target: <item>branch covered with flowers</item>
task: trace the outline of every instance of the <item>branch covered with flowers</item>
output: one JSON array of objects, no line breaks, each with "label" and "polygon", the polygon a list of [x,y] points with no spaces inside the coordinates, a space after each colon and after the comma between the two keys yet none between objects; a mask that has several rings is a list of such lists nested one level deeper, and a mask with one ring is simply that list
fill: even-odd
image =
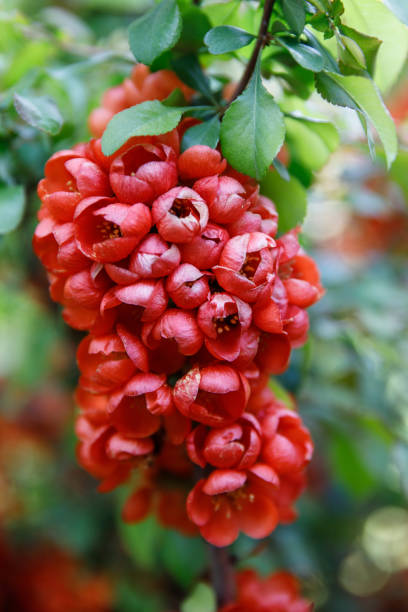
[{"label": "branch covered with flowers", "polygon": [[[126,484],[131,490],[121,511],[124,522],[138,522],[153,513],[161,524],[191,535],[199,533],[214,548],[230,546],[241,532],[255,539],[268,537],[278,525],[296,519],[295,503],[305,487],[305,469],[313,453],[313,442],[298,413],[274,394],[268,384],[269,378],[287,371],[292,350],[306,343],[309,324],[307,309],[324,296],[318,268],[299,242],[300,225],[306,212],[305,190],[338,141],[337,131],[329,122],[305,115],[299,98],[307,99],[315,89],[327,101],[356,110],[374,151],[371,128],[375,127],[389,165],[398,151],[395,130],[375,82],[375,66],[379,58],[381,41],[350,26],[343,1],[267,0],[256,9],[248,3],[241,14],[252,12],[259,29],[250,32],[239,26],[240,3],[230,2],[234,23],[218,23],[212,4],[201,7],[164,0],[130,26],[129,45],[138,62],[124,82],[106,91],[100,105],[88,118],[92,139],[52,155],[37,189],[42,203],[32,245],[48,273],[51,297],[63,306],[63,317],[72,328],[86,332],[76,354],[80,376],[75,398],[80,409],[76,422],[79,463],[100,482],[101,493]],[[215,588],[222,611],[275,609],[310,610],[310,604],[299,598],[297,586],[288,575],[271,576],[264,584],[253,573],[238,574],[238,597],[235,604],[235,578],[226,556],[225,589]],[[325,149],[316,161],[314,148],[305,156],[303,134]],[[18,97],[16,111],[33,122],[38,115]],[[246,64],[238,80],[229,81],[222,72],[237,64]],[[269,93],[277,83],[281,89],[281,101]],[[222,67],[212,62],[220,54]]]}]

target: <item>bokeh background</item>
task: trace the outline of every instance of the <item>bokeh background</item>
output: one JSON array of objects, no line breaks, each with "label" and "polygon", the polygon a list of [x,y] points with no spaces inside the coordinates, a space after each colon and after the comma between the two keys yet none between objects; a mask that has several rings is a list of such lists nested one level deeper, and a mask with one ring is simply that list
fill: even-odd
[{"label": "bokeh background", "polygon": [[[30,249],[38,204],[35,189],[49,155],[88,137],[87,118],[105,89],[120,82],[129,72],[133,61],[128,51],[126,30],[129,23],[149,6],[149,0],[76,0],[56,2],[3,0],[0,4],[0,186],[24,184],[27,206],[19,228],[0,237],[0,610],[10,612],[134,612],[165,612],[184,600],[181,612],[209,612],[212,594],[205,588],[207,553],[204,542],[162,528],[151,518],[136,526],[123,525],[118,517],[122,493],[97,494],[95,481],[76,465],[72,390],[76,382],[75,348],[82,335],[63,324],[58,307],[50,301],[44,271]],[[316,442],[316,453],[309,471],[309,489],[298,505],[300,518],[294,525],[280,528],[259,545],[242,536],[232,548],[240,566],[252,565],[264,573],[283,567],[300,576],[304,589],[322,612],[387,611],[404,612],[408,606],[408,160],[408,70],[404,70],[386,97],[398,127],[402,148],[388,177],[380,153],[373,163],[355,123],[347,113],[323,108],[340,128],[343,142],[318,174],[309,191],[309,207],[302,242],[317,257],[327,294],[312,310],[310,341],[293,355],[291,366],[274,389],[296,403]],[[56,101],[65,124],[54,137],[26,125],[13,108],[13,93],[49,95]],[[311,100],[317,111],[323,103]]]}]

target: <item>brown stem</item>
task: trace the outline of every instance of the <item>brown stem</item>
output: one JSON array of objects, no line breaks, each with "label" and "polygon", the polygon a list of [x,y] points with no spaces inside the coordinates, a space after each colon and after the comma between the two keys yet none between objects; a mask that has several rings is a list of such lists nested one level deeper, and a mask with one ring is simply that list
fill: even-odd
[{"label": "brown stem", "polygon": [[229,102],[228,106],[244,91],[250,80],[256,65],[260,53],[267,42],[267,35],[269,22],[276,0],[265,0],[264,8],[256,43],[250,59],[242,76],[239,82],[232,98]]},{"label": "brown stem", "polygon": [[234,601],[236,592],[235,573],[231,558],[228,549],[215,547],[216,546],[209,545],[210,563],[210,570],[212,583],[217,599],[217,606],[223,606]]}]

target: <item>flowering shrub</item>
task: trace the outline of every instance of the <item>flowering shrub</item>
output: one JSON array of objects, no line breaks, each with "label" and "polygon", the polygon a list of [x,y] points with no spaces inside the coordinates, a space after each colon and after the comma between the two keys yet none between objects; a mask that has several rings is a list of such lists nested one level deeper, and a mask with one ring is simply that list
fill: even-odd
[{"label": "flowering shrub", "polygon": [[[216,546],[230,545],[241,531],[254,538],[266,537],[278,524],[295,518],[293,504],[304,487],[304,469],[312,455],[312,442],[297,413],[285,408],[267,388],[267,376],[285,371],[292,349],[305,343],[308,327],[307,308],[323,295],[316,266],[299,245],[296,229],[276,237],[278,216],[272,201],[259,193],[259,184],[228,165],[220,150],[197,144],[181,152],[181,136],[192,120],[186,119],[165,135],[130,138],[114,155],[104,156],[99,138],[52,155],[37,191],[42,202],[33,246],[48,273],[52,298],[63,305],[64,320],[74,328],[89,332],[78,348],[77,360],[81,374],[76,396],[81,413],[77,419],[79,463],[101,482],[100,491],[108,491],[127,481],[136,470],[136,485],[123,510],[124,521],[139,521],[153,510],[162,523],[192,534],[197,528],[203,537]],[[166,70],[152,74],[140,64],[123,84],[106,92],[102,107],[92,113],[89,126],[97,137],[112,114],[142,100],[165,97],[178,84],[176,76]]]}]

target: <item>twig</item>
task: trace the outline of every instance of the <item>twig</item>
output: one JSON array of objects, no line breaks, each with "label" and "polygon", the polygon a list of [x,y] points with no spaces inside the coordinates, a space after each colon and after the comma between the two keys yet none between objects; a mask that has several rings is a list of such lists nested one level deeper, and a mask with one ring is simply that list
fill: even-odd
[{"label": "twig", "polygon": [[267,37],[269,22],[276,0],[265,0],[264,8],[257,39],[254,49],[244,72],[238,84],[233,96],[229,102],[228,106],[244,91],[250,80],[258,59],[259,54],[268,41]]},{"label": "twig", "polygon": [[210,563],[210,570],[212,583],[217,599],[218,606],[223,606],[234,601],[236,588],[235,579],[235,573],[231,558],[228,549],[215,547],[216,546],[209,545]]}]

